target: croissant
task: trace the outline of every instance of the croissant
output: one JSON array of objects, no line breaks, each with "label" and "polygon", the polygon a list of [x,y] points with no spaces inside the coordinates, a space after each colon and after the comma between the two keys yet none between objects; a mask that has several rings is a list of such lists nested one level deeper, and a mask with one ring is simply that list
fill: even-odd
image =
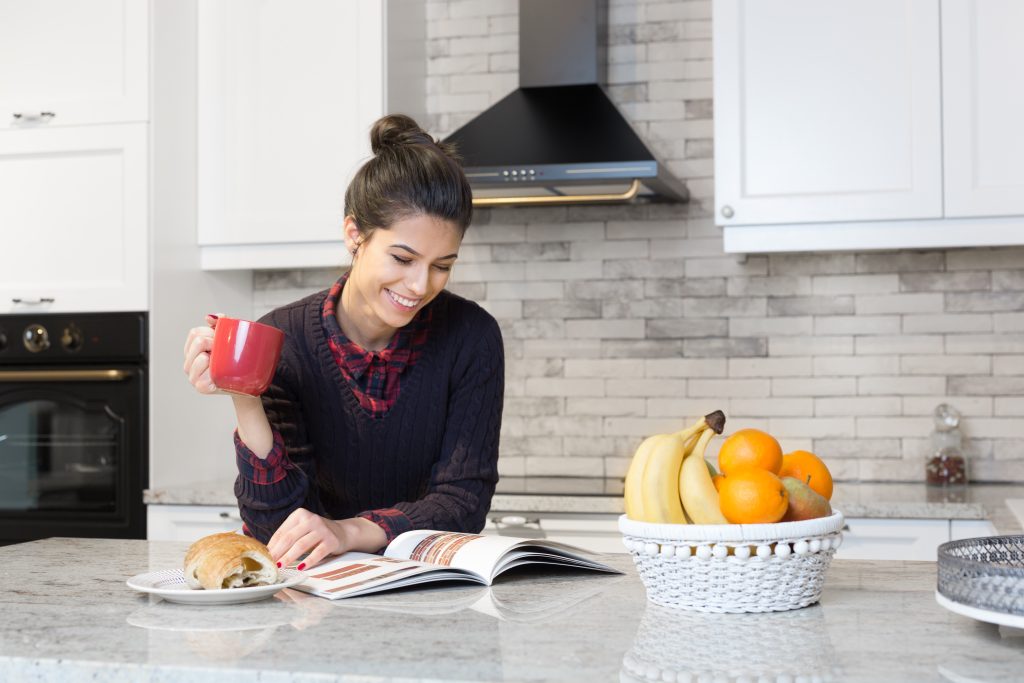
[{"label": "croissant", "polygon": [[189,588],[211,590],[266,585],[271,585],[278,582],[278,570],[267,547],[258,540],[232,532],[206,536],[193,543],[186,553],[184,575]]}]

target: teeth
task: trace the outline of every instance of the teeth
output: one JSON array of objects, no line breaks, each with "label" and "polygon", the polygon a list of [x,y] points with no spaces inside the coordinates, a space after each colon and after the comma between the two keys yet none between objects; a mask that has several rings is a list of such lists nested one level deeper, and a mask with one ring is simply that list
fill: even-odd
[{"label": "teeth", "polygon": [[397,302],[402,305],[406,307],[414,307],[418,302],[418,300],[413,300],[402,297],[398,295],[394,292],[390,290],[387,290],[390,296]]}]

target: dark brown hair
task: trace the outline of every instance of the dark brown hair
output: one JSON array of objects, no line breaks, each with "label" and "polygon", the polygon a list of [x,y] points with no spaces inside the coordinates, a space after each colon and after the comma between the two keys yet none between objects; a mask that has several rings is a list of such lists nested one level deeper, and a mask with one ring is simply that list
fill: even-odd
[{"label": "dark brown hair", "polygon": [[382,117],[374,123],[370,135],[373,157],[360,168],[349,185],[345,194],[345,214],[353,217],[364,240],[376,229],[386,229],[396,221],[415,215],[425,215],[451,221],[464,234],[472,219],[472,196],[469,184],[453,146],[434,139],[411,118],[400,113]]}]

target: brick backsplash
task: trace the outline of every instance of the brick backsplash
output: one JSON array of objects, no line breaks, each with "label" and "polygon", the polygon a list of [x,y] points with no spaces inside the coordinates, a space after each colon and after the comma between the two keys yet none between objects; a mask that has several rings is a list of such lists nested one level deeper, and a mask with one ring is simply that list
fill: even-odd
[{"label": "brick backsplash", "polygon": [[[480,210],[468,233],[449,289],[478,302],[499,319],[507,348],[507,388],[500,463],[502,475],[623,476],[633,449],[645,435],[677,428],[700,414],[721,407],[729,417],[729,428],[748,426],[771,430],[786,449],[809,448],[824,456],[839,479],[921,481],[934,406],[947,401],[963,412],[973,479],[1024,482],[1024,248],[760,255],[742,260],[722,252],[721,236],[709,214],[713,195],[711,1],[610,0],[609,93],[639,134],[688,186],[694,199],[685,205],[587,206]],[[428,0],[428,119],[422,123],[443,137],[508,93],[517,83],[517,0]],[[258,314],[329,284],[339,270],[257,271],[254,278]]]}]

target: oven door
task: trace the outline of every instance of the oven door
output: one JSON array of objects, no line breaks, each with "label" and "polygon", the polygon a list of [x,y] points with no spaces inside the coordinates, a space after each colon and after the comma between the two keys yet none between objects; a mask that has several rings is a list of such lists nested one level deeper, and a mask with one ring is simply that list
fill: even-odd
[{"label": "oven door", "polygon": [[115,366],[98,368],[78,367],[0,369],[0,544],[56,536],[145,538],[145,520],[142,493],[147,472],[145,432],[145,375],[139,366]]}]

